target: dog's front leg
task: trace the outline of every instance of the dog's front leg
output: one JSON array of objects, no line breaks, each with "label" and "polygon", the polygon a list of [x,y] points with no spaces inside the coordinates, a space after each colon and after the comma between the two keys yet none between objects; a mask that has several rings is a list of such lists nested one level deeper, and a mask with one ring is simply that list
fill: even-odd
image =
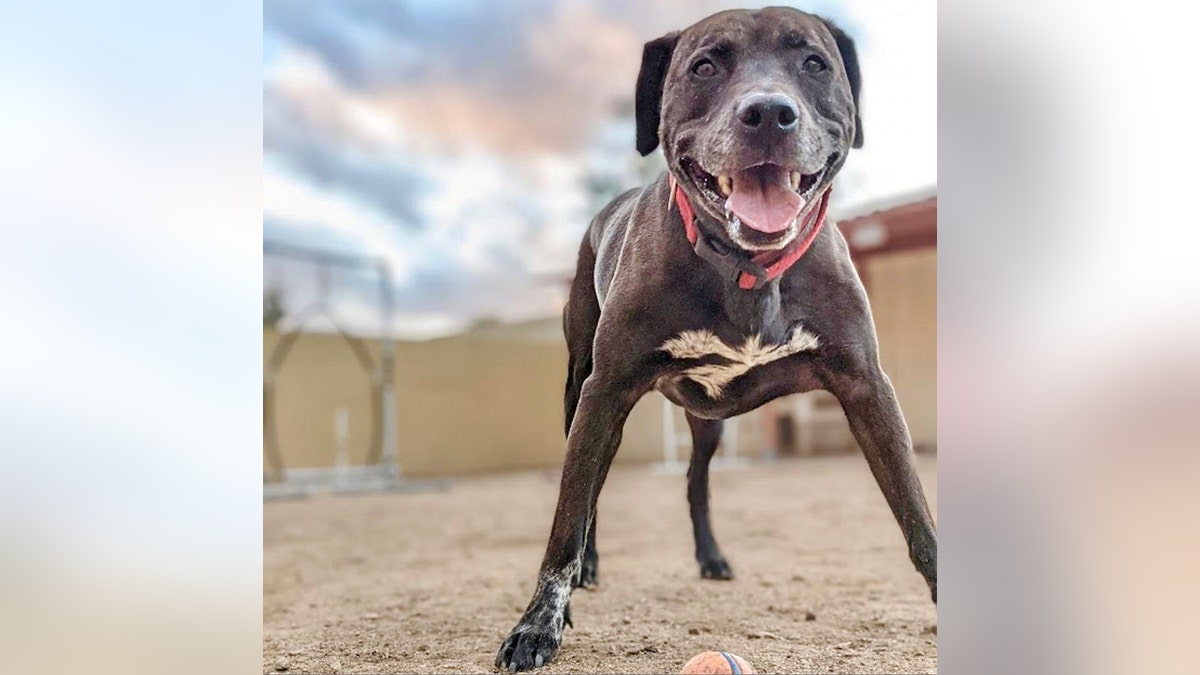
[{"label": "dog's front leg", "polygon": [[573,584],[580,575],[583,551],[592,512],[603,479],[619,445],[622,427],[630,410],[642,392],[595,371],[583,385],[579,406],[570,430],[557,507],[547,548],[532,599],[521,620],[502,644],[496,658],[496,667],[516,672],[527,670],[549,663],[559,651],[565,622],[569,621],[568,604]]},{"label": "dog's front leg", "polygon": [[845,412],[851,429],[906,539],[912,562],[928,583],[933,601],[937,602],[937,555],[935,527],[916,470],[911,438],[890,381],[873,358],[862,367],[836,377],[829,388],[838,398]]}]

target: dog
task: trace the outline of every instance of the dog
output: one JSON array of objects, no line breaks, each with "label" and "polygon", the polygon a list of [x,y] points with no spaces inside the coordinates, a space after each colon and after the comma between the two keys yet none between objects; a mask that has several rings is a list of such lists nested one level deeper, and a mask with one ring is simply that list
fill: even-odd
[{"label": "dog", "polygon": [[581,246],[563,322],[570,360],[565,395],[567,446],[556,512],[534,594],[522,618],[502,644],[494,662],[501,670],[522,671],[548,664],[559,651],[565,625],[571,625],[569,602],[572,589],[597,583],[596,503],[632,406],[652,388],[685,410],[694,441],[687,486],[701,577],[727,580],[733,575],[714,538],[707,509],[708,466],[722,433],[722,420],[752,410],[780,396],[823,388],[835,395],[906,540],[912,562],[926,580],[936,605],[936,532],[915,468],[911,439],[891,383],[881,368],[868,300],[840,231],[824,222],[832,181],[864,136],[859,109],[861,79],[854,40],[828,20],[791,8],[724,11],[645,44],[635,94],[636,148],[644,157],[661,144],[668,170],[649,186],[620,194],[593,219]]}]

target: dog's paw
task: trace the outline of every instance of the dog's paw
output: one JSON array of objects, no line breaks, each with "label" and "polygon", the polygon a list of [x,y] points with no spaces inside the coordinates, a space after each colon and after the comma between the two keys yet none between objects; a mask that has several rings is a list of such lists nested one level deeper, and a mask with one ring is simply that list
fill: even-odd
[{"label": "dog's paw", "polygon": [[578,587],[583,588],[591,588],[598,585],[598,557],[585,554],[582,561],[580,574],[578,583]]},{"label": "dog's paw", "polygon": [[700,569],[701,577],[705,579],[724,580],[732,580],[734,577],[731,567],[723,558],[719,556],[715,558],[706,560],[700,563]]},{"label": "dog's paw", "polygon": [[556,631],[547,626],[540,626],[522,623],[517,626],[501,645],[496,658],[495,667],[503,671],[520,672],[542,667],[552,661],[557,654],[561,645],[562,635],[561,629]]}]

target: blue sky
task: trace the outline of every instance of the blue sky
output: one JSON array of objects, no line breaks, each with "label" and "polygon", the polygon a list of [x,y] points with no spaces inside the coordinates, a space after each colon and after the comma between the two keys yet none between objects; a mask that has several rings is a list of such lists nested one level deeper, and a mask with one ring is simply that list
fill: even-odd
[{"label": "blue sky", "polygon": [[[601,197],[586,186],[601,181],[609,191],[638,184],[662,165],[659,156],[643,159],[634,152],[629,109],[643,42],[721,9],[749,4],[687,0],[647,3],[630,0],[529,0],[521,2],[291,2],[271,0],[264,4],[264,238],[385,257],[396,271],[398,335],[417,339],[455,332],[480,319],[514,321],[550,316],[559,312],[579,240]],[[838,204],[848,206],[936,184],[936,4],[932,2],[790,3],[836,21],[857,39],[864,75],[863,112],[867,146],[853,154],[838,184]],[[369,332],[379,323],[369,280],[342,276],[332,282],[329,303],[342,322]],[[268,260],[264,264],[264,284],[281,289],[290,307],[313,301],[315,274]]]}]

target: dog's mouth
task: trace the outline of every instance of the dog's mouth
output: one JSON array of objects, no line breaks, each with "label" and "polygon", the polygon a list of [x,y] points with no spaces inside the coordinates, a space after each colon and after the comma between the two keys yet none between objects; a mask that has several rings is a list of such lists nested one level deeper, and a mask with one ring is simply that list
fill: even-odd
[{"label": "dog's mouth", "polygon": [[[805,173],[772,163],[762,163],[725,174],[708,172],[695,159],[684,158],[681,163],[694,185],[712,204],[722,204],[732,234],[742,244],[754,249],[768,249],[784,245],[798,234],[800,216],[813,208],[825,186],[831,169],[839,156],[834,153],[817,173]],[[811,227],[810,218],[803,218],[806,227]]]}]

